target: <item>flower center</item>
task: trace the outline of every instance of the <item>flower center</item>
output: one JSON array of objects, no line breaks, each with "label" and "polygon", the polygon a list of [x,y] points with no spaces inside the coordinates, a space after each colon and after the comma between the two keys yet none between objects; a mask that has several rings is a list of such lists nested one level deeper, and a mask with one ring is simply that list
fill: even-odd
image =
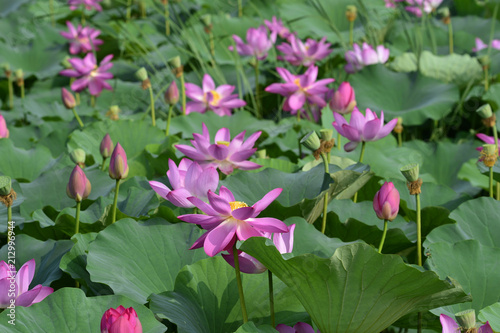
[{"label": "flower center", "polygon": [[96,64],[94,67],[94,70],[91,71],[89,75],[91,76],[89,77],[94,77],[98,75],[98,67]]},{"label": "flower center", "polygon": [[229,202],[230,208],[231,206],[231,211],[232,211],[239,208],[247,207],[249,206],[245,203],[240,201],[232,201],[234,202]]},{"label": "flower center", "polygon": [[212,95],[212,99],[210,103],[213,106],[217,106],[219,101],[221,98],[220,94],[214,90],[211,90],[210,92]]},{"label": "flower center", "polygon": [[302,87],[300,83],[300,79],[298,78],[297,78],[293,81],[301,90],[302,88]]},{"label": "flower center", "polygon": [[221,144],[227,146],[229,146],[230,142],[224,141],[216,141],[216,144]]}]

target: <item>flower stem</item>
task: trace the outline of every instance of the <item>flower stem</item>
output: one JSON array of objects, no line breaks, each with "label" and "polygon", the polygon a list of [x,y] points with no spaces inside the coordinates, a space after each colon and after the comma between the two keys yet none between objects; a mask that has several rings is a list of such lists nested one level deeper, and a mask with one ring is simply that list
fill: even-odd
[{"label": "flower stem", "polygon": [[238,0],[238,17],[242,17],[242,0]]},{"label": "flower stem", "polygon": [[13,81],[10,75],[8,78],[8,84],[9,102],[9,109],[13,109],[14,105],[13,98]]},{"label": "flower stem", "polygon": [[172,114],[173,106],[174,105],[170,105],[169,108],[167,121],[166,128],[166,136],[170,135],[169,134],[170,123]]},{"label": "flower stem", "polygon": [[496,184],[496,200],[500,200],[500,182],[497,181]]},{"label": "flower stem", "polygon": [[[9,222],[12,221],[12,206],[10,205],[8,206],[7,207],[7,226],[10,227]],[[9,244],[11,240],[11,234],[13,233],[9,233],[9,228],[7,228],[7,244]]]},{"label": "flower stem", "polygon": [[452,54],[454,53],[454,48],[453,33],[453,29],[451,21],[451,19],[450,18],[450,23],[448,25],[449,44],[449,53]]},{"label": "flower stem", "polygon": [[350,20],[349,27],[349,41],[351,48],[353,45],[353,34],[354,20],[352,20],[351,22]]},{"label": "flower stem", "polygon": [[81,128],[85,127],[84,126],[83,122],[82,121],[78,115],[75,108],[73,107],[72,109],[73,113]]},{"label": "flower stem", "polygon": [[184,74],[182,73],[180,77],[181,85],[182,104],[182,114],[185,115],[186,115],[186,100],[185,85]]},{"label": "flower stem", "polygon": [[484,68],[485,81],[484,83],[485,91],[488,91],[489,89],[489,76],[488,71],[489,65],[485,65]]},{"label": "flower stem", "polygon": [[[325,233],[326,227],[327,211],[329,195],[328,190],[325,191],[324,198],[323,211],[322,226],[321,231],[324,235]],[[327,156],[325,153],[321,153],[322,161],[323,159],[324,169],[326,174],[329,174],[329,165]]]},{"label": "flower stem", "polygon": [[165,25],[165,31],[167,36],[171,35],[170,34],[170,21],[169,17],[170,15],[168,5],[169,7],[169,4],[167,0],[165,3],[164,1],[164,7]]},{"label": "flower stem", "polygon": [[20,88],[21,92],[21,99],[24,100],[25,96],[25,88],[24,84],[25,83],[21,84]]},{"label": "flower stem", "polygon": [[112,210],[112,223],[115,223],[116,219],[116,215],[117,203],[119,191],[119,185],[120,179],[117,179],[116,182],[115,193],[113,205]]},{"label": "flower stem", "polygon": [[256,101],[255,103],[256,115],[258,119],[262,119],[262,116],[260,110],[260,103],[259,74],[259,61],[256,57],[255,70],[255,93]]},{"label": "flower stem", "polygon": [[337,147],[340,152],[341,149],[341,135],[339,132],[337,135]]},{"label": "flower stem", "polygon": [[490,195],[488,195],[492,198],[494,197],[493,186],[493,167],[490,167],[489,170],[489,191]]},{"label": "flower stem", "polygon": [[269,269],[268,272],[268,276],[269,292],[270,312],[271,324],[274,329],[276,325],[275,322],[274,300],[273,283],[273,276],[271,271]]},{"label": "flower stem", "polygon": [[[363,161],[365,151],[365,147],[366,143],[364,140],[362,143],[361,153],[360,154],[359,163],[362,163]],[[356,192],[354,196],[353,201],[355,203],[357,202],[358,192]]]},{"label": "flower stem", "polygon": [[248,317],[246,309],[245,301],[244,296],[243,289],[239,264],[238,252],[236,246],[236,241],[233,247],[233,254],[235,271],[238,288],[239,294],[242,313],[243,319],[243,323],[249,322],[248,321]]},{"label": "flower stem", "polygon": [[103,158],[102,167],[101,165],[101,170],[104,171],[105,169],[105,162],[106,158]]},{"label": "flower stem", "polygon": [[421,251],[422,245],[421,224],[421,211],[420,194],[415,194],[416,198],[416,211],[417,217],[416,215],[417,223],[417,255],[418,261],[417,261],[419,266],[422,266],[422,249]]},{"label": "flower stem", "polygon": [[378,251],[378,253],[382,253],[382,249],[384,244],[387,232],[388,224],[388,220],[385,219],[384,221],[384,225],[383,234],[380,243]]},{"label": "flower stem", "polygon": [[80,216],[81,202],[77,202],[76,210],[75,223],[75,234],[78,234],[79,232],[79,224]]},{"label": "flower stem", "polygon": [[153,86],[149,85],[150,98],[151,110],[152,124],[155,128],[156,127],[155,114],[154,96],[153,92],[152,87]]},{"label": "flower stem", "polygon": [[400,131],[398,134],[397,132],[398,146],[398,147],[402,147],[402,134]]},{"label": "flower stem", "polygon": [[95,107],[96,99],[94,95],[91,95],[90,97],[90,101],[91,107]]},{"label": "flower stem", "polygon": [[140,0],[139,6],[140,6],[141,13],[141,17],[144,18],[146,17],[146,4],[144,0]]}]

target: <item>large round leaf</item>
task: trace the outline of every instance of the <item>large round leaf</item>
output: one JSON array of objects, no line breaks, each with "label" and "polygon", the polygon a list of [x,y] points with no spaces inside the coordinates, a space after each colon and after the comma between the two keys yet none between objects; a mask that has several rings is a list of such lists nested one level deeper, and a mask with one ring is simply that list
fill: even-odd
[{"label": "large round leaf", "polygon": [[481,310],[479,314],[478,319],[484,322],[488,321],[493,330],[498,331],[496,332],[500,331],[500,302],[498,302],[485,308]]}]

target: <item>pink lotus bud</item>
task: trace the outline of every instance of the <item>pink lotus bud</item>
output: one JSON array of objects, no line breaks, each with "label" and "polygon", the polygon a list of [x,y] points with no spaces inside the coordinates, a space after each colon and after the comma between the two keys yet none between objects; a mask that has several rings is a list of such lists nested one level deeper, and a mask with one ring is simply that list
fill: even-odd
[{"label": "pink lotus bud", "polygon": [[64,106],[68,109],[73,109],[76,105],[75,97],[67,89],[63,88],[62,87],[61,93],[62,91],[62,99]]},{"label": "pink lotus bud", "polygon": [[118,142],[115,147],[111,156],[109,168],[109,174],[112,179],[125,179],[128,175],[129,169],[127,161],[127,157],[125,152],[121,145]]},{"label": "pink lotus bud", "polygon": [[0,117],[0,138],[8,138],[9,136],[9,131],[7,127],[6,122],[3,116],[1,114]]},{"label": "pink lotus bud", "polygon": [[172,82],[168,88],[164,95],[165,102],[170,105],[175,105],[179,100],[179,91],[177,85],[175,81],[172,81]]},{"label": "pink lotus bud", "polygon": [[113,150],[114,146],[114,145],[109,135],[107,133],[101,142],[100,147],[100,152],[103,158],[104,159],[108,158],[111,154]]},{"label": "pink lotus bud", "polygon": [[342,82],[339,87],[334,93],[332,98],[329,103],[331,110],[338,113],[343,114],[347,114],[353,111],[354,108],[357,104],[355,98],[355,94],[354,90],[348,82]]},{"label": "pink lotus bud", "polygon": [[104,314],[101,320],[101,333],[143,333],[141,322],[140,322],[136,312],[132,307],[126,309],[121,305],[115,309],[113,308],[108,309]]},{"label": "pink lotus bud", "polygon": [[75,199],[76,202],[80,202],[88,197],[90,193],[91,189],[91,184],[82,169],[77,165],[73,170],[70,176],[66,191],[67,191],[67,195],[71,198]]},{"label": "pink lotus bud", "polygon": [[387,220],[391,221],[395,219],[399,211],[400,197],[398,190],[394,186],[393,182],[385,182],[381,189],[377,192],[374,198],[373,203],[373,207],[379,219]]}]

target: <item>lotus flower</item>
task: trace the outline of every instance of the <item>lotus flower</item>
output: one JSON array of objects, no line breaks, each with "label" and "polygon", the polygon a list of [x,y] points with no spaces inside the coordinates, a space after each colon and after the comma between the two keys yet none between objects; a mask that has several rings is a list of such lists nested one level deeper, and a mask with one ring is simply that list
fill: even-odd
[{"label": "lotus flower", "polygon": [[90,193],[91,189],[91,184],[83,171],[80,166],[76,165],[73,170],[70,176],[66,191],[68,196],[76,201],[76,202],[80,202],[88,197]]},{"label": "lotus flower", "polygon": [[114,145],[108,133],[104,136],[104,137],[100,144],[100,153],[103,158],[104,159],[108,158],[111,154],[113,150],[114,146]]},{"label": "lotus flower", "polygon": [[106,72],[114,65],[110,62],[114,55],[108,55],[101,61],[100,66],[97,66],[96,60],[93,53],[88,53],[83,60],[79,58],[72,58],[68,60],[74,69],[65,69],[60,72],[61,75],[72,77],[77,77],[78,79],[73,82],[71,86],[71,90],[78,92],[83,90],[88,87],[90,95],[98,96],[103,89],[112,90],[112,87],[105,80],[113,78],[113,74]]},{"label": "lotus flower", "polygon": [[205,168],[210,167],[219,168],[223,173],[227,175],[232,173],[234,169],[251,170],[259,168],[262,166],[247,160],[258,148],[252,148],[255,142],[261,134],[261,131],[251,134],[244,142],[245,130],[231,140],[230,135],[230,131],[226,128],[219,129],[215,136],[215,144],[210,144],[210,136],[206,126],[203,122],[202,127],[202,134],[194,133],[191,142],[194,147],[183,145],[175,145],[176,148],[188,157],[194,160]]},{"label": "lotus flower", "polygon": [[329,104],[331,111],[339,113],[343,115],[352,112],[356,105],[355,94],[354,90],[348,82],[342,82],[339,87],[333,94],[332,98],[330,100]]},{"label": "lotus flower", "polygon": [[284,60],[295,66],[303,65],[307,67],[315,64],[316,61],[321,60],[328,56],[333,51],[330,47],[331,43],[325,43],[327,37],[323,37],[319,42],[312,39],[309,39],[304,43],[294,35],[290,35],[288,39],[289,43],[283,43],[275,48],[283,53],[283,56],[278,56],[278,60]]},{"label": "lotus flower", "polygon": [[[478,52],[484,49],[488,48],[488,45],[481,40],[480,38],[476,38],[475,41],[475,43],[476,47],[472,49],[473,50],[471,51]],[[500,50],[500,40],[496,39],[493,39],[491,43],[491,47],[495,49]]]},{"label": "lotus flower", "polygon": [[108,309],[104,314],[101,320],[101,333],[143,333],[141,322],[140,322],[136,312],[132,307],[126,309],[121,305],[115,309],[113,308]]},{"label": "lotus flower", "polygon": [[[440,316],[440,320],[442,327],[442,333],[457,333],[461,332],[459,324],[449,316],[442,314]],[[494,333],[494,332],[488,322],[487,323],[481,326],[477,331],[479,333]],[[472,332],[474,331],[469,331]]]},{"label": "lotus flower", "polygon": [[442,2],[444,0],[406,0],[407,4],[411,5],[410,6],[405,6],[405,10],[411,13],[412,13],[418,17],[421,17],[423,12],[427,14],[429,14],[437,9]]},{"label": "lotus flower", "polygon": [[[476,137],[477,137],[481,140],[487,144],[495,144],[495,140],[494,137],[485,135],[486,134],[478,133],[477,132]],[[483,150],[483,146],[480,146],[476,148],[477,151],[481,151]],[[500,155],[500,146],[499,148],[499,157]]]},{"label": "lotus flower", "polygon": [[127,157],[125,152],[121,145],[118,142],[114,149],[110,159],[109,170],[109,176],[113,179],[123,179],[128,176],[129,168],[127,161]]},{"label": "lotus flower", "polygon": [[68,0],[68,6],[69,5],[71,10],[73,10],[77,9],[80,5],[84,5],[85,9],[90,10],[94,8],[98,11],[102,11],[102,8],[99,3],[103,0]]},{"label": "lotus flower", "polygon": [[165,102],[169,105],[176,105],[179,100],[179,91],[177,85],[175,81],[172,81],[168,88],[165,92],[164,94],[164,98]]},{"label": "lotus flower", "polygon": [[[0,261],[0,308],[6,308],[13,305],[18,306],[28,307],[35,303],[39,303],[50,294],[54,291],[52,288],[43,286],[40,284],[29,290],[29,286],[34,277],[36,264],[34,259],[31,259],[23,265],[17,274],[14,265],[9,265],[4,261]],[[14,292],[10,290],[14,288]]]},{"label": "lotus flower", "polygon": [[293,328],[283,324],[280,324],[276,326],[276,330],[281,333],[320,333],[320,331],[315,331],[309,324],[302,322],[298,322]]},{"label": "lotus flower", "polygon": [[333,113],[335,120],[332,125],[341,135],[351,141],[344,146],[345,151],[349,152],[355,149],[361,141],[362,142],[375,141],[388,135],[393,130],[397,123],[397,118],[392,120],[384,126],[384,115],[382,110],[381,114],[381,118],[379,119],[376,114],[369,109],[366,109],[366,117],[355,107],[352,113],[351,119],[348,125],[343,116],[335,112]]},{"label": "lotus flower", "polygon": [[245,240],[251,237],[261,237],[263,232],[276,233],[281,233],[288,232],[288,227],[281,221],[275,218],[266,217],[262,218],[256,218],[268,205],[278,197],[282,190],[281,188],[277,188],[269,192],[260,200],[250,207],[244,202],[236,201],[232,192],[222,185],[218,195],[211,191],[208,192],[208,204],[194,196],[187,199],[205,214],[188,214],[177,217],[185,222],[198,224],[208,231],[199,238],[193,245],[191,249],[203,247],[207,255],[211,257],[222,251],[227,251],[232,248],[237,240]]},{"label": "lotus flower", "polygon": [[[246,56],[255,56],[259,60],[263,60],[267,57],[269,49],[273,46],[273,42],[269,39],[267,35],[267,31],[266,27],[262,25],[257,28],[248,28],[246,37],[247,43],[246,45],[241,38],[236,35],[232,35],[236,45],[236,49],[239,55]],[[233,51],[234,50],[233,46],[229,46],[229,50]]]},{"label": "lotus flower", "polygon": [[265,20],[264,22],[267,27],[271,33],[270,37],[272,42],[275,43],[278,35],[282,38],[284,39],[288,39],[288,37],[292,35],[289,30],[289,29],[284,26],[282,21],[281,19],[277,19],[276,16],[273,16],[272,21]]},{"label": "lotus flower", "polygon": [[359,70],[368,65],[379,63],[383,64],[388,61],[389,55],[389,50],[382,45],[377,46],[376,50],[371,46],[366,43],[363,43],[362,50],[357,43],[353,45],[353,50],[348,51],[344,54],[347,62],[347,64],[345,67],[346,72],[350,73],[354,73]]},{"label": "lotus flower", "polygon": [[9,136],[9,131],[7,127],[6,122],[3,116],[1,114],[0,117],[0,138],[8,138]]},{"label": "lotus flower", "polygon": [[207,194],[209,190],[215,191],[218,186],[219,176],[215,168],[209,167],[204,169],[197,163],[183,157],[177,168],[175,162],[169,159],[169,169],[166,174],[173,189],[169,189],[166,185],[156,181],[148,182],[155,192],[178,207],[190,208],[195,207],[188,199],[190,197],[196,197],[204,201],[208,201]]},{"label": "lotus flower", "polygon": [[326,104],[323,95],[329,91],[326,85],[334,81],[334,79],[324,79],[317,81],[318,67],[311,65],[303,75],[294,75],[284,68],[277,68],[277,70],[280,75],[287,83],[273,83],[265,89],[267,92],[276,93],[286,97],[283,109],[286,111],[301,109],[307,101],[311,104],[316,104],[323,108]]},{"label": "lotus flower", "polygon": [[238,99],[238,94],[230,94],[234,91],[235,87],[230,85],[222,85],[216,88],[214,82],[210,75],[205,74],[203,79],[202,88],[201,88],[194,84],[188,83],[185,84],[186,90],[186,96],[192,99],[193,101],[186,104],[186,114],[194,112],[204,113],[208,110],[212,110],[217,114],[221,116],[227,115],[230,116],[232,109],[242,107],[246,105],[245,101]]},{"label": "lotus flower", "polygon": [[385,182],[381,188],[376,194],[373,201],[373,207],[376,214],[379,219],[391,221],[397,217],[399,209],[400,200],[400,196],[398,190],[394,186],[393,182]]},{"label": "lotus flower", "polygon": [[69,52],[73,54],[92,52],[93,49],[98,50],[97,46],[103,44],[103,40],[97,39],[101,32],[98,30],[87,27],[82,28],[81,24],[75,29],[71,22],[67,21],[66,24],[68,28],[69,32],[63,31],[59,33],[65,38],[68,39],[70,43]]}]

